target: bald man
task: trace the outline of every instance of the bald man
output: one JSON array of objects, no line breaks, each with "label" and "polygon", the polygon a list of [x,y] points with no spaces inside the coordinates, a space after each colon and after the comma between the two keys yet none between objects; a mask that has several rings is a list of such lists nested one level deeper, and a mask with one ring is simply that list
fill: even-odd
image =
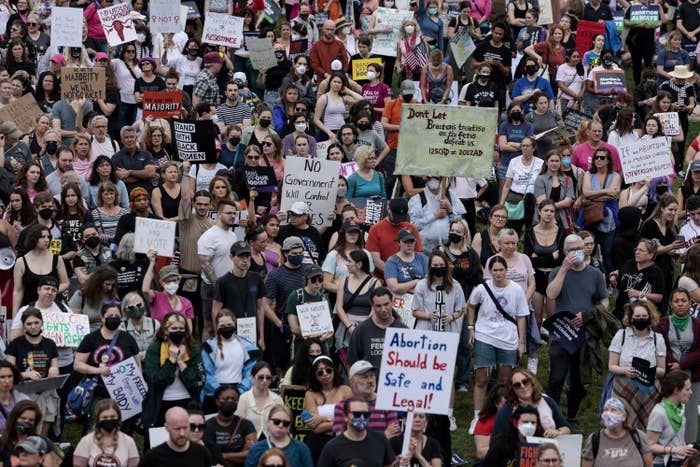
[{"label": "bald man", "polygon": [[172,407],[165,413],[165,427],[169,435],[168,441],[147,451],[140,460],[139,467],[160,467],[164,465],[171,467],[208,467],[217,464],[205,447],[189,441],[190,430],[189,425],[189,416],[187,411],[180,407]]},{"label": "bald man", "polygon": [[331,67],[331,62],[336,59],[341,60],[343,65],[342,69],[343,73],[348,71],[348,55],[344,43],[336,38],[335,33],[336,29],[335,22],[331,20],[327,20],[323,25],[321,38],[313,44],[311,55],[312,57],[312,66],[317,78],[318,82],[330,76],[332,72]]}]

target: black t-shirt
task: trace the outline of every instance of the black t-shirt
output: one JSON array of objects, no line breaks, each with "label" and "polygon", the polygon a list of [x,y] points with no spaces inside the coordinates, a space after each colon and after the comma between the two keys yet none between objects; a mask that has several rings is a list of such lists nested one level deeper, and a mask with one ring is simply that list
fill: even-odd
[{"label": "black t-shirt", "polygon": [[351,465],[351,461],[355,461],[357,465],[362,465],[365,467],[381,467],[393,463],[395,456],[391,445],[383,433],[372,432],[368,431],[364,440],[358,441],[352,441],[342,434],[334,438],[325,445],[321,453],[318,463],[318,467],[331,467]]},{"label": "black t-shirt", "polygon": [[500,102],[501,97],[505,97],[503,92],[494,82],[488,82],[486,86],[481,86],[477,80],[469,84],[466,91],[464,100],[474,106],[479,107],[493,107],[495,102],[496,103]]},{"label": "black t-shirt", "polygon": [[[439,442],[435,439],[428,436],[421,452],[422,456],[429,462],[433,459],[437,458],[441,459],[441,450]],[[391,438],[391,445],[395,453],[396,452],[401,452],[403,441],[403,436],[398,437]],[[409,467],[422,467],[421,463],[414,457],[410,461]]]},{"label": "black t-shirt", "polygon": [[117,272],[117,288],[119,297],[124,297],[128,292],[141,289],[141,285],[148,266],[147,262],[148,260],[144,258],[137,258],[136,262],[132,263],[119,259],[113,260],[110,264]]},{"label": "black t-shirt", "polygon": [[315,227],[310,226],[306,229],[300,229],[296,228],[289,223],[281,228],[276,240],[281,246],[287,237],[294,236],[298,236],[303,242],[305,247],[304,252],[305,256],[310,256],[313,261],[318,265],[322,265],[326,255],[325,245],[319,232]]},{"label": "black t-shirt", "polygon": [[461,18],[458,16],[451,19],[447,27],[451,27],[455,28],[455,34],[457,35],[461,34],[469,28],[471,27],[473,31],[478,28],[478,24],[477,24],[475,19],[469,16],[466,24],[461,22]]},{"label": "black t-shirt", "polygon": [[219,424],[215,417],[205,422],[204,439],[216,445],[219,450],[223,453],[234,453],[241,452],[245,447],[245,439],[251,433],[255,434],[256,430],[252,422],[246,419],[235,416],[229,426],[223,426]]},{"label": "black t-shirt", "polygon": [[[474,52],[473,56],[476,61],[481,62],[488,60],[496,60],[502,63],[503,66],[510,67],[512,63],[512,56],[510,48],[504,43],[499,47],[495,47],[492,45],[490,40],[486,39],[479,44]],[[507,84],[510,80],[510,74],[506,75],[502,74],[500,70],[494,67],[492,71],[491,79],[495,83],[500,86]]]},{"label": "black t-shirt", "polygon": [[624,305],[630,301],[626,290],[633,289],[641,291],[646,294],[653,293],[664,294],[664,275],[660,268],[654,264],[642,270],[638,270],[636,262],[632,259],[627,261],[619,270],[617,279],[619,295],[616,301],[615,314],[618,318],[622,318]]},{"label": "black t-shirt", "polygon": [[[700,2],[691,3],[690,1],[682,2],[678,10],[678,14],[677,19],[681,20],[685,29],[688,31],[693,31],[699,27],[700,27]],[[683,36],[684,40],[685,36]]]},{"label": "black t-shirt", "polygon": [[164,466],[173,467],[209,467],[215,464],[209,451],[203,446],[191,442],[188,449],[183,452],[177,452],[170,448],[167,442],[158,446],[149,450],[142,456],[138,465],[140,467],[160,467]]},{"label": "black t-shirt", "polygon": [[583,20],[596,22],[602,19],[602,20],[609,21],[613,20],[612,13],[608,5],[601,4],[597,10],[595,10],[589,5],[591,4],[586,4],[584,10]]},{"label": "black t-shirt", "polygon": [[[111,340],[103,337],[100,328],[84,337],[75,352],[89,354],[86,363],[93,367],[97,367],[104,362],[108,367],[139,354],[139,348],[134,338],[128,332],[120,332],[108,358],[107,353]],[[95,394],[101,397],[109,397],[100,377]]]},{"label": "black t-shirt", "polygon": [[143,78],[139,78],[135,81],[134,92],[138,92],[142,93],[146,91],[152,91],[156,92],[163,91],[167,88],[164,81],[161,77],[156,76],[152,82],[146,82]]},{"label": "black t-shirt", "polygon": [[244,278],[236,277],[230,271],[216,281],[214,293],[214,299],[222,303],[224,308],[231,310],[235,313],[237,318],[251,317],[255,317],[257,312],[257,300],[262,299],[265,295],[265,287],[260,275],[249,271]]},{"label": "black t-shirt", "polygon": [[26,336],[20,336],[10,342],[6,350],[6,354],[15,357],[16,365],[21,372],[35,370],[45,379],[48,375],[48,371],[51,365],[51,360],[58,357],[57,347],[54,341],[48,338],[44,338],[37,344],[32,344],[27,340]]}]

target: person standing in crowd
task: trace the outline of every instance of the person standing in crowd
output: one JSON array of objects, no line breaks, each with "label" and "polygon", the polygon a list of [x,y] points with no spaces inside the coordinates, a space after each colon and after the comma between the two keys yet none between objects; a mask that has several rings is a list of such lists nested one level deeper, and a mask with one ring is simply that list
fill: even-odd
[{"label": "person standing in crowd", "polygon": [[208,450],[202,445],[190,442],[189,438],[190,432],[189,416],[186,410],[180,407],[172,407],[165,413],[165,428],[168,434],[167,441],[145,452],[137,467],[159,467],[165,465],[169,465],[173,467],[209,467],[215,464]]}]

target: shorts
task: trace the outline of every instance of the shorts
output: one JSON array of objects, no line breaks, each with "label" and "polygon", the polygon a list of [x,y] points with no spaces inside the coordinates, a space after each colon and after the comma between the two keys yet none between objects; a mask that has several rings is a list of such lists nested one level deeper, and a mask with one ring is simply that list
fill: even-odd
[{"label": "shorts", "polygon": [[536,289],[535,287],[536,292],[542,295],[546,295],[546,289],[549,282],[549,277],[550,271],[543,271],[535,269],[535,275]]},{"label": "shorts", "polygon": [[200,293],[202,300],[202,314],[203,318],[206,323],[212,323],[212,304],[214,296],[214,286],[203,281],[201,283]]},{"label": "shorts", "polygon": [[472,353],[472,357],[474,360],[474,368],[493,368],[497,366],[505,366],[516,367],[518,363],[518,359],[517,350],[509,350],[498,348],[489,344],[476,340],[475,340]]}]

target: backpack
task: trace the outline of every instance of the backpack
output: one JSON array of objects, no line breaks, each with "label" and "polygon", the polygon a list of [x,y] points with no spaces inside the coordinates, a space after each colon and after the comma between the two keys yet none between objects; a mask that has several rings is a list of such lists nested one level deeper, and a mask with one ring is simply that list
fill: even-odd
[{"label": "backpack", "polygon": [[[591,443],[592,441],[592,447],[593,459],[595,460],[597,457],[600,441],[600,434],[602,430],[598,430],[592,434]],[[641,441],[639,435],[638,429],[631,429],[629,432],[632,439],[640,454],[643,455],[641,451]]]}]

